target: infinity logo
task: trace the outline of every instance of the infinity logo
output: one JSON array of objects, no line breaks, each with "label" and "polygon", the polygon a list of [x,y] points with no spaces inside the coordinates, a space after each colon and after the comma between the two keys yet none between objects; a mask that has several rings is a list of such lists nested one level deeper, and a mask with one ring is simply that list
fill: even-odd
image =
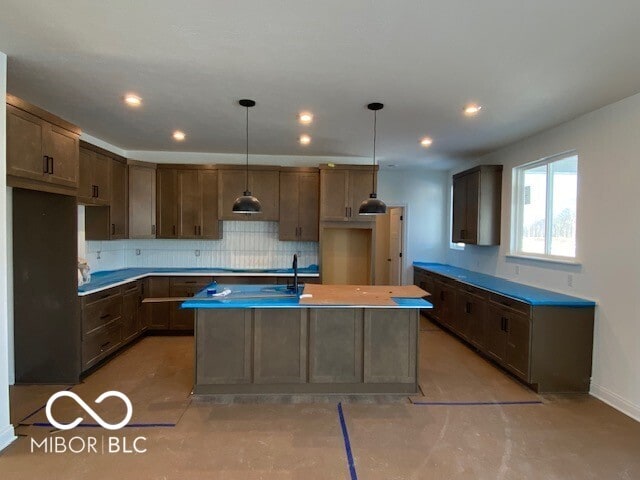
[{"label": "infinity logo", "polygon": [[51,396],[47,402],[46,407],[46,415],[50,423],[55,427],[61,430],[69,430],[75,428],[83,421],[83,417],[79,417],[69,424],[63,424],[58,422],[53,418],[51,410],[53,403],[59,398],[64,397],[68,397],[74,400],[81,407],[102,427],[109,430],[118,430],[128,424],[132,416],[133,410],[132,403],[126,395],[118,391],[108,391],[100,395],[94,402],[100,404],[105,399],[111,397],[118,397],[124,402],[127,408],[127,412],[124,419],[120,422],[116,424],[111,424],[105,421],[86,403],[75,393],[68,391],[60,391]]}]

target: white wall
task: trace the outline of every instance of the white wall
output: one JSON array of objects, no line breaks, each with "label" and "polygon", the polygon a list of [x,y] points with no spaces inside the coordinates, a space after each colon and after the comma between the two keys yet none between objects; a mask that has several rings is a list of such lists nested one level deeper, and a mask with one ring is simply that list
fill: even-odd
[{"label": "white wall", "polygon": [[[640,313],[636,297],[640,289],[640,215],[635,210],[640,189],[640,93],[588,114],[481,158],[477,163],[504,164],[503,178],[501,247],[497,248],[467,247],[464,252],[449,250],[447,260],[451,264],[500,276],[520,282],[597,300],[591,393],[640,421]],[[577,267],[506,258],[510,243],[512,167],[572,149],[577,150],[579,157],[577,221],[577,256],[582,265]],[[569,286],[569,274],[572,278],[573,287]]]},{"label": "white wall", "polygon": [[[8,368],[0,368],[0,450],[15,439],[14,428],[10,423],[9,388]],[[5,54],[0,51],[0,178],[4,179],[6,174],[6,77],[7,59]],[[8,269],[7,256],[7,233],[5,228],[0,233],[0,305],[7,306],[8,295],[7,274]],[[8,321],[8,313],[6,308],[0,308],[0,365],[8,365],[9,360]],[[6,225],[6,184],[3,180],[0,184],[0,225]]]},{"label": "white wall", "polygon": [[379,172],[378,179],[378,197],[390,206],[406,206],[405,215],[405,234],[406,244],[404,249],[403,276],[403,284],[409,284],[413,283],[412,261],[426,261],[441,262],[445,259],[446,249],[442,242],[447,226],[446,216],[447,202],[446,186],[447,172],[420,170],[394,170],[384,169]]}]

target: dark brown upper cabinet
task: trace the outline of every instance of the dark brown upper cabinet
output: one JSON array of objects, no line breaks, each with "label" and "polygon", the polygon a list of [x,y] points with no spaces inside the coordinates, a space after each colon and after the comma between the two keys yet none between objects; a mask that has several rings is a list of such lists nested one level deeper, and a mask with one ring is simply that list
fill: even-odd
[{"label": "dark brown upper cabinet", "polygon": [[85,142],[81,142],[80,153],[80,184],[78,196],[79,203],[85,204],[85,239],[90,240],[115,240],[128,238],[128,173],[126,159],[116,154]]},{"label": "dark brown upper cabinet", "polygon": [[7,95],[7,182],[9,186],[75,196],[78,188],[79,166],[79,140],[80,130],[75,126],[39,108],[11,95]]},{"label": "dark brown upper cabinet", "polygon": [[285,241],[318,241],[319,229],[319,171],[315,169],[293,169],[280,171],[280,190],[279,239]]},{"label": "dark brown upper cabinet", "polygon": [[457,174],[453,176],[452,235],[452,242],[484,246],[500,245],[500,239],[502,165],[482,165]]},{"label": "dark brown upper cabinet", "polygon": [[183,166],[179,167],[162,165],[157,171],[158,233],[158,238],[217,239],[221,238],[221,230],[218,218],[218,173],[216,169],[204,166]]},{"label": "dark brown upper cabinet", "polygon": [[134,239],[150,239],[156,237],[156,165],[142,162],[130,161],[128,167],[128,189],[129,205],[128,210],[129,220],[128,224],[129,238]]},{"label": "dark brown upper cabinet", "polygon": [[111,199],[111,189],[112,159],[103,153],[99,153],[90,146],[83,142],[79,153],[79,177],[78,202],[87,205],[96,205],[109,206]]},{"label": "dark brown upper cabinet", "polygon": [[246,188],[246,167],[225,165],[219,167],[218,173],[219,203],[219,220],[262,221],[279,221],[279,172],[277,167],[250,167],[248,180],[250,192],[259,200],[262,207],[261,213],[253,214],[241,214],[233,213],[232,208],[236,198],[243,195]]},{"label": "dark brown upper cabinet", "polygon": [[359,205],[367,199],[372,191],[374,179],[377,183],[377,166],[375,177],[372,171],[372,167],[345,165],[336,165],[332,167],[321,165],[320,170],[320,221],[357,222],[372,222],[374,217],[358,215]]}]

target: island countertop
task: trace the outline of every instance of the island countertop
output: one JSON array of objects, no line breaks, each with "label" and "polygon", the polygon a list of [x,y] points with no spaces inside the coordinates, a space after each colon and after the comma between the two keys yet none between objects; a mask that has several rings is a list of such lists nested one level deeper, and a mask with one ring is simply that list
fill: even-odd
[{"label": "island countertop", "polygon": [[[297,294],[290,292],[283,286],[257,285],[227,285],[217,284],[217,292],[230,291],[228,295],[221,297],[217,297],[207,294],[207,287],[193,297],[181,304],[182,308],[195,309],[223,309],[302,308],[374,308],[411,309],[428,309],[433,308],[432,304],[420,297],[414,298],[403,296],[391,296],[392,303],[383,305],[376,302],[368,302],[363,298],[351,303],[346,304],[337,297],[335,303],[324,300],[315,304],[312,299],[305,298],[305,291],[303,290]],[[322,288],[322,285],[313,285],[314,289]],[[341,286],[330,286],[335,289]]]}]

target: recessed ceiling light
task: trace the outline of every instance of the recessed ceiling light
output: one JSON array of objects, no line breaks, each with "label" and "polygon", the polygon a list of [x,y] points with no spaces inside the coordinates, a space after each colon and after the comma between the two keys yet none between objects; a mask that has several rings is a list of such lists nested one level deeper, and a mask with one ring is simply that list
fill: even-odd
[{"label": "recessed ceiling light", "polygon": [[299,142],[303,145],[307,145],[311,143],[311,138],[308,134],[304,134],[299,137]]},{"label": "recessed ceiling light", "polygon": [[141,105],[142,101],[142,99],[138,96],[134,94],[129,94],[125,95],[124,100],[126,104],[133,107],[137,107]]},{"label": "recessed ceiling light", "polygon": [[474,116],[478,114],[482,108],[482,106],[477,104],[469,104],[465,106],[463,111],[466,116]]},{"label": "recessed ceiling light", "polygon": [[186,135],[184,132],[177,130],[175,132],[174,130],[172,137],[173,135],[174,140],[178,141],[182,141],[185,140],[186,136]]},{"label": "recessed ceiling light", "polygon": [[298,117],[300,123],[304,125],[308,125],[312,123],[313,121],[313,114],[309,112],[301,112]]},{"label": "recessed ceiling light", "polygon": [[420,144],[424,147],[427,148],[431,146],[433,142],[433,140],[429,137],[424,137],[420,140]]}]

